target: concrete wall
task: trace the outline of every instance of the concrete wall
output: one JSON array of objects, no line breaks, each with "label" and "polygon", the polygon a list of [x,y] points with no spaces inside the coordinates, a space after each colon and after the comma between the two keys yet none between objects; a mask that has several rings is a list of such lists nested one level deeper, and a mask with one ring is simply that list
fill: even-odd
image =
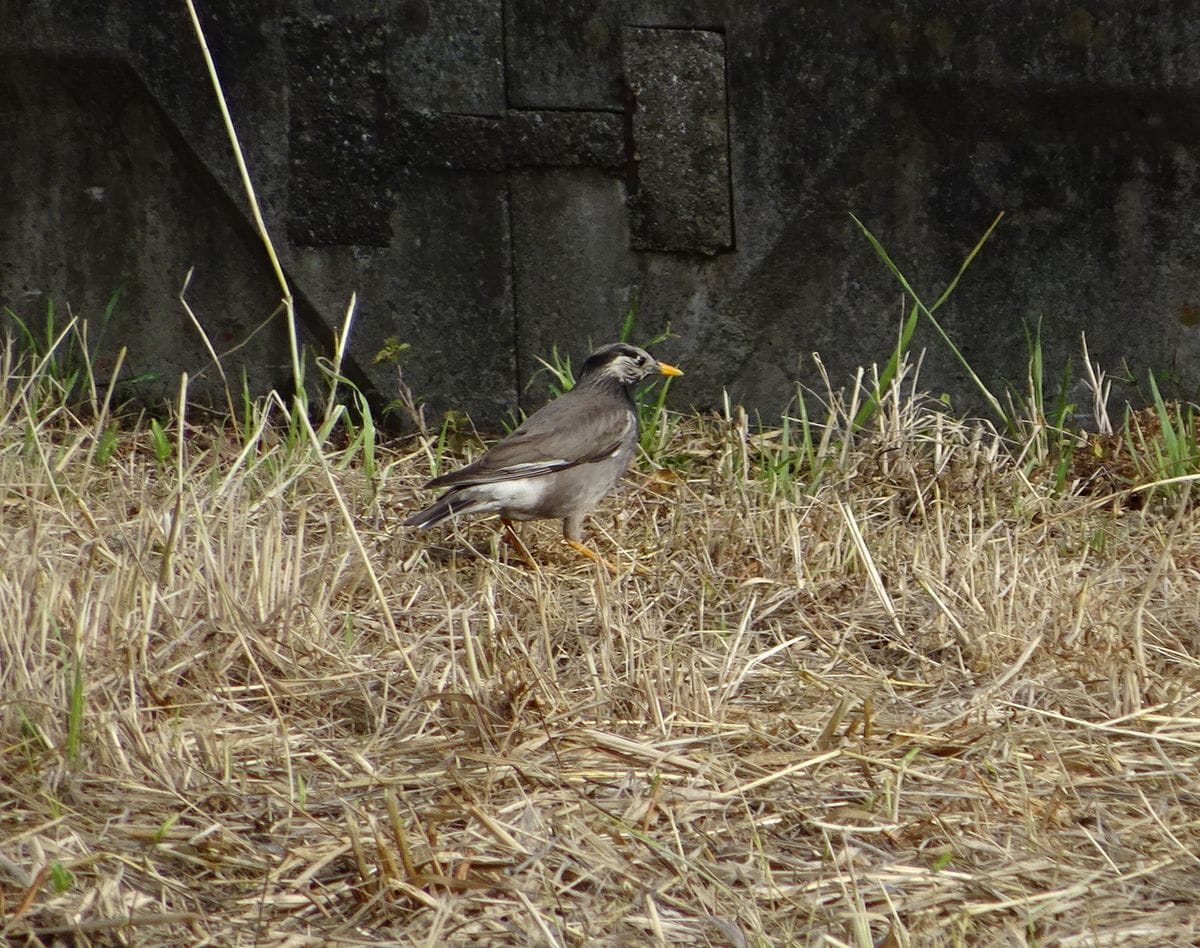
[{"label": "concrete wall", "polygon": [[[1200,8],[1197,4],[921,2],[804,4],[781,0],[378,0],[367,2],[197,0],[276,246],[300,301],[307,342],[323,347],[354,289],[361,300],[350,368],[385,401],[395,395],[393,370],[371,360],[388,336],[411,343],[405,377],[434,410],[456,406],[491,424],[519,403],[538,404],[546,387],[528,382],[553,343],[580,357],[591,342],[611,341],[635,291],[643,337],[669,324],[681,336],[658,351],[688,369],[677,397],[704,406],[719,403],[721,389],[763,413],[777,412],[812,374],[809,352],[820,351],[836,380],[889,352],[901,313],[899,290],[847,216],[864,219],[930,301],[999,210],[1007,213],[1000,229],[940,316],[971,362],[992,382],[1024,373],[1023,322],[1040,318],[1053,359],[1077,354],[1080,330],[1105,367],[1166,370],[1189,396],[1200,381],[1200,224],[1195,222],[1200,186]],[[87,0],[0,0],[0,304],[39,320],[49,297],[95,319],[118,286],[125,290],[103,342],[131,346],[130,372],[156,374],[140,391],[152,399],[174,390],[180,369],[196,375],[208,360],[176,297],[186,269],[197,267],[189,298],[219,350],[251,340],[232,357],[258,389],[287,383],[287,340],[273,311],[279,295],[256,239],[196,44],[181,4]],[[968,407],[979,401],[945,348],[929,334],[924,384]]]}]

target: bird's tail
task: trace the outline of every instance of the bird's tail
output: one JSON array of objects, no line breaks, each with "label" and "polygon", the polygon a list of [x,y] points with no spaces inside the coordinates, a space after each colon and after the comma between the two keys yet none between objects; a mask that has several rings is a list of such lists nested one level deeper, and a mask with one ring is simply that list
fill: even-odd
[{"label": "bird's tail", "polygon": [[421,529],[433,527],[457,514],[468,513],[482,505],[479,499],[457,491],[452,491],[445,494],[431,505],[411,515],[403,521],[404,525]]}]

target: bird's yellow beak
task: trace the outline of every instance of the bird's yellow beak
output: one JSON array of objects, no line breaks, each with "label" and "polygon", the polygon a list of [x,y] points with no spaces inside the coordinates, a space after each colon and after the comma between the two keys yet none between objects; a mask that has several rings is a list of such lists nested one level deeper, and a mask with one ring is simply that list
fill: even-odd
[{"label": "bird's yellow beak", "polygon": [[658,362],[657,364],[658,370],[662,375],[670,377],[683,376],[683,371],[676,367],[666,363]]}]

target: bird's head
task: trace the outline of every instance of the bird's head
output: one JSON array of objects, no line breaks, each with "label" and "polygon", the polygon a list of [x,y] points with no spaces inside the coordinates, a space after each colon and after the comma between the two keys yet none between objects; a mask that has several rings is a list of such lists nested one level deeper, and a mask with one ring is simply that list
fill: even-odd
[{"label": "bird's head", "polygon": [[624,386],[635,385],[651,375],[680,376],[684,372],[673,366],[659,361],[642,349],[625,343],[616,343],[602,347],[590,355],[584,363],[579,375],[578,383],[613,381]]}]

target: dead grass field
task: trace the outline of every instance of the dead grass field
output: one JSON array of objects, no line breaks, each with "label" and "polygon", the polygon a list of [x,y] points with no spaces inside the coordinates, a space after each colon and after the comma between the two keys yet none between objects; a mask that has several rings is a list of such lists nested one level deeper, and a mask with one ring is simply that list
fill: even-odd
[{"label": "dead grass field", "polygon": [[773,482],[761,472],[780,436],[717,418],[672,418],[658,473],[644,463],[590,521],[595,545],[623,566],[616,577],[560,548],[554,523],[523,530],[543,570],[524,570],[483,522],[424,537],[396,526],[431,470],[429,441],[399,442],[364,468],[363,451],[288,437],[280,405],[250,431],[175,419],[158,439],[143,425],[104,441],[104,422],[37,407],[9,351],[0,436],[0,933],[10,944],[1057,945],[1192,945],[1200,937],[1200,544],[1187,493],[1127,492],[1097,474],[1098,441],[1087,472],[1056,493],[985,427],[960,424],[910,398],[890,402],[858,436],[830,429],[816,467]]}]

